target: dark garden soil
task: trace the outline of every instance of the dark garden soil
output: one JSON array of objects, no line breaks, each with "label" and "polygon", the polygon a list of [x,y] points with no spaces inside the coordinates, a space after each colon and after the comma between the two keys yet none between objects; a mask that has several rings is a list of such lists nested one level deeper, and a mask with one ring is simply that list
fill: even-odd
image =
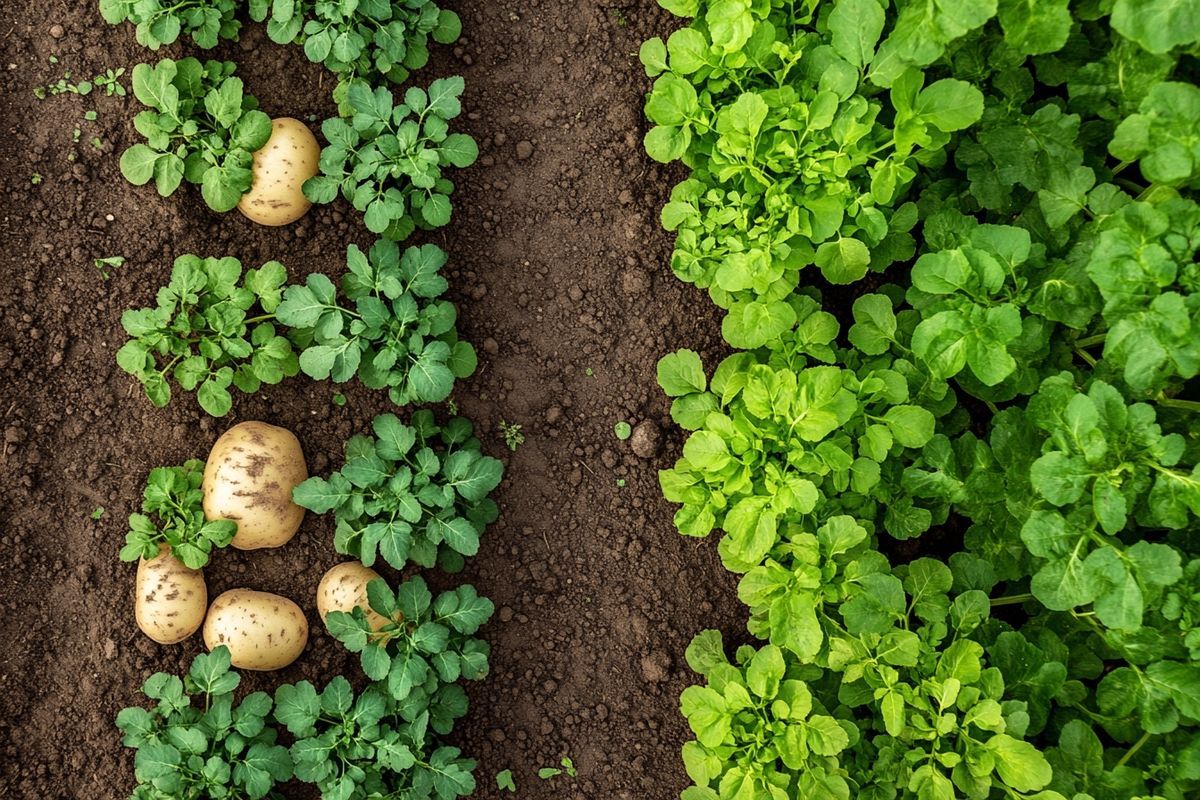
[{"label": "dark garden soil", "polygon": [[[493,775],[510,767],[526,800],[667,800],[687,784],[678,753],[687,731],[678,711],[678,693],[693,680],[682,655],[693,633],[708,626],[740,632],[744,613],[710,543],[680,538],[657,488],[656,470],[672,462],[681,444],[653,378],[657,357],[682,345],[713,351],[720,340],[712,304],[669,273],[670,241],[656,215],[677,175],[647,160],[641,149],[643,94],[649,85],[635,57],[643,38],[670,30],[671,19],[650,0],[617,5],[601,0],[462,2],[465,39],[437,52],[423,79],[461,72],[467,81],[463,127],[480,141],[482,158],[457,176],[453,222],[430,237],[451,253],[450,278],[463,334],[480,349],[480,370],[453,395],[508,470],[496,497],[502,512],[465,574],[499,609],[484,633],[494,646],[490,678],[468,686],[472,709],[451,738],[479,760],[477,797],[498,798]],[[133,567],[115,558],[150,467],[204,456],[221,430],[238,420],[259,419],[285,426],[298,434],[315,475],[339,466],[342,443],[390,405],[385,397],[350,384],[344,408],[332,402],[340,388],[299,377],[237,400],[229,419],[212,420],[186,395],[157,410],[114,362],[121,310],[149,304],[178,254],[234,255],[250,266],[279,257],[296,280],[313,269],[341,274],[347,242],[371,242],[356,213],[339,202],[286,229],[259,228],[236,214],[211,214],[190,187],[165,200],[120,178],[117,157],[135,139],[133,98],[63,95],[37,101],[32,90],[70,73],[73,81],[154,57],[134,43],[132,27],[108,27],[88,0],[4,1],[0,23],[3,210],[0,237],[0,796],[17,800],[125,798],[132,788],[132,761],[111,721],[152,671],[182,671],[201,647],[199,636],[169,648],[153,644],[133,624]],[[206,571],[210,595],[241,586],[281,593],[305,606],[313,633],[301,660],[281,672],[248,675],[243,685],[260,690],[304,678],[322,684],[339,672],[359,679],[359,666],[322,629],[312,605],[317,580],[335,562],[331,520],[310,515],[296,538],[280,551],[221,552]],[[271,115],[320,120],[331,114],[329,75],[252,26],[215,55],[236,60],[248,88]],[[540,781],[534,773],[568,756],[579,774]],[[500,434],[501,420],[522,425],[526,442],[509,453]],[[637,449],[612,434],[619,419],[641,426]],[[92,260],[117,254],[128,260],[105,277]],[[305,786],[289,787],[288,798],[311,797]],[[434,583],[452,585],[461,578],[435,574]]]}]

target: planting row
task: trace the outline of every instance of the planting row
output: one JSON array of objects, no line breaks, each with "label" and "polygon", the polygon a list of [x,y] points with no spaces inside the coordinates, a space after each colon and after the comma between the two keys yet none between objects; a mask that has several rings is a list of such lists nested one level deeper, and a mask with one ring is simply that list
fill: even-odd
[{"label": "planting row", "polygon": [[[136,798],[280,798],[276,785],[294,779],[315,785],[325,800],[383,797],[448,800],[474,792],[473,762],[442,741],[468,706],[459,682],[487,675],[489,646],[475,636],[494,606],[467,584],[434,596],[420,576],[392,586],[372,568],[380,557],[397,571],[412,565],[459,571],[498,509],[488,496],[502,478],[502,463],[483,455],[471,423],[458,417],[440,425],[430,410],[419,410],[402,419],[388,412],[373,419],[373,433],[348,440],[343,466],[327,478],[308,476],[299,442],[290,432],[254,421],[235,426],[217,441],[207,461],[151,471],[141,513],[132,515],[122,559],[139,562],[134,599],[138,626],[162,645],[183,642],[201,628],[208,653],[196,656],[186,677],[155,673],[141,688],[153,706],[125,708],[116,719],[127,746],[135,749]],[[235,208],[261,225],[289,225],[316,204],[342,197],[363,213],[365,227],[382,237],[367,253],[350,244],[340,283],[317,272],[292,285],[278,260],[244,271],[236,258],[179,257],[152,307],[127,311],[120,321],[130,338],[117,353],[118,366],[137,378],[156,407],[169,404],[174,386],[192,394],[207,413],[224,417],[233,407],[232,388],[249,394],[301,373],[315,380],[360,381],[400,406],[440,402],[477,367],[475,350],[456,336],[456,308],[446,300],[445,253],[432,243],[402,250],[395,242],[450,221],[452,185],[441,170],[473,164],[478,150],[470,136],[449,132],[449,121],[459,115],[463,80],[455,76],[406,90],[399,105],[388,87],[427,62],[426,40],[456,41],[459,18],[429,2],[312,3],[249,2],[247,11],[277,43],[302,43],[307,56],[336,72],[338,116],[323,123],[324,150],[301,121],[264,115],[228,62],[166,59],[132,69],[132,93],[146,108],[133,121],[144,141],[127,148],[119,164],[126,179],[169,197],[186,181],[219,213]],[[277,670],[300,658],[309,637],[304,609],[285,597],[251,589],[232,589],[209,603],[202,569],[223,546],[254,550],[284,546],[299,529],[305,510],[333,515],[335,551],[353,557],[327,571],[318,588],[314,606],[332,636],[360,657],[366,686],[356,693],[347,677],[337,675],[320,690],[306,680],[235,699],[239,669]],[[107,21],[136,23],[138,41],[154,50],[186,34],[203,49],[237,36],[241,25],[234,0],[199,0],[173,4],[101,0]]]},{"label": "planting row", "polygon": [[721,332],[736,351],[710,371],[687,349],[664,357],[657,372],[677,423],[690,432],[680,460],[659,477],[681,533],[699,537],[721,529],[719,552],[750,612],[748,631],[762,642],[727,654],[719,632],[705,631],[688,648],[688,662],[706,681],[685,691],[681,706],[696,738],[683,749],[692,800],[768,798],[1075,799],[1186,798],[1200,792],[1200,549],[1194,540],[1200,508],[1200,429],[1194,380],[1200,368],[1200,209],[1193,192],[1200,184],[1200,90],[1195,83],[1200,21],[1170,0],[1076,4],[979,1],[950,6],[870,0],[776,4],[704,0],[659,0],[662,7],[694,21],[668,38],[646,41],[640,59],[656,81],[646,104],[649,155],[691,168],[663,211],[663,225],[676,234],[672,268],[726,310]]}]

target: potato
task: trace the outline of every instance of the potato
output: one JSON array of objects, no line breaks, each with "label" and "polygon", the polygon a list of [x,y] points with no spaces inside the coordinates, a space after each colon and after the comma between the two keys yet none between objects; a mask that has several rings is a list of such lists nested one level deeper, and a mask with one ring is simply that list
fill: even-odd
[{"label": "potato", "polygon": [[292,501],[292,489],[307,478],[307,470],[302,450],[297,439],[290,431],[261,422],[247,421],[230,428],[215,443],[208,457],[203,476],[203,510],[208,520],[225,519],[237,522],[238,530],[231,544],[236,548],[247,550],[281,546],[291,539],[299,528],[305,511]]},{"label": "potato", "polygon": [[149,637],[160,644],[174,644],[191,636],[203,624],[207,603],[207,590],[202,570],[189,568],[172,554],[166,544],[160,546],[158,555],[149,560],[140,559],[135,584],[135,616],[138,627]]},{"label": "potato", "polygon": [[233,589],[223,593],[214,600],[204,621],[204,641],[208,651],[225,644],[230,650],[232,665],[236,668],[261,671],[277,670],[289,665],[301,654],[308,640],[308,623],[302,611],[293,601],[275,594],[245,589]]},{"label": "potato", "polygon": [[361,606],[366,612],[367,619],[372,629],[377,630],[389,621],[369,608],[367,590],[367,583],[381,577],[376,571],[363,565],[356,560],[336,565],[326,572],[319,584],[317,592],[317,608],[322,621],[330,611],[351,612],[354,607]]},{"label": "potato", "polygon": [[250,220],[266,226],[279,226],[289,224],[299,219],[310,209],[311,203],[302,192],[302,187],[307,179],[317,174],[320,150],[317,140],[307,126],[294,118],[273,119],[271,136],[263,147],[253,154],[251,189],[241,197],[237,207]]}]

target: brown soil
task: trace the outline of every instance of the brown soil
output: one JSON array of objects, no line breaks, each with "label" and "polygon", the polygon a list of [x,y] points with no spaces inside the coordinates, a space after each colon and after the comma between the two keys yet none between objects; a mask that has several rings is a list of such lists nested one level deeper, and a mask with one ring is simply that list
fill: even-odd
[{"label": "brown soil", "polygon": [[[480,163],[457,174],[454,221],[431,237],[451,253],[450,278],[463,332],[480,349],[480,371],[453,395],[509,470],[496,496],[502,512],[465,574],[499,609],[484,633],[493,645],[492,674],[468,688],[473,707],[452,738],[478,760],[479,797],[498,797],[494,773],[511,767],[523,799],[667,800],[687,783],[678,754],[687,729],[678,712],[678,693],[693,680],[682,656],[689,637],[706,626],[741,631],[743,612],[711,545],[678,536],[655,479],[680,446],[653,378],[657,357],[682,345],[714,353],[719,337],[713,306],[669,272],[670,237],[658,225],[657,212],[677,175],[647,160],[640,146],[645,78],[635,56],[640,42],[673,24],[651,0],[633,2],[450,2],[463,15],[465,38],[454,48],[441,48],[421,78],[460,73],[468,80],[463,125],[482,145]],[[390,405],[384,396],[350,385],[345,408],[331,402],[338,388],[299,377],[237,400],[229,420],[209,419],[188,396],[156,410],[114,362],[121,310],[149,304],[177,254],[235,255],[249,266],[280,257],[296,280],[313,269],[341,274],[346,243],[371,241],[355,212],[342,204],[319,209],[286,230],[257,227],[234,213],[216,216],[186,187],[168,200],[125,183],[117,169],[118,154],[135,139],[133,98],[63,95],[37,101],[32,90],[70,72],[74,80],[154,57],[134,43],[132,28],[105,26],[91,1],[4,4],[0,114],[6,136],[0,182],[7,200],[0,225],[0,429],[0,756],[0,797],[124,799],[132,788],[132,760],[111,721],[152,671],[181,671],[201,646],[198,636],[178,646],[160,647],[136,631],[132,605],[134,567],[115,558],[150,467],[203,456],[225,426],[244,419],[270,420],[298,433],[315,475],[339,466],[342,443]],[[339,672],[360,679],[358,665],[323,631],[312,608],[316,581],[334,562],[331,521],[309,515],[299,535],[281,551],[221,552],[207,571],[210,595],[239,585],[282,593],[305,606],[314,634],[301,660],[282,672],[248,676],[243,685],[264,689],[305,677],[321,684]],[[253,27],[215,54],[236,60],[248,88],[270,114],[321,119],[331,114],[329,75]],[[664,441],[657,455],[641,459],[612,433],[618,420],[651,425]],[[499,434],[500,421],[522,424],[527,442],[510,454]],[[535,772],[572,758],[579,776],[539,780]],[[129,259],[106,280],[91,259],[115,254]],[[288,797],[312,796],[297,786]]]}]

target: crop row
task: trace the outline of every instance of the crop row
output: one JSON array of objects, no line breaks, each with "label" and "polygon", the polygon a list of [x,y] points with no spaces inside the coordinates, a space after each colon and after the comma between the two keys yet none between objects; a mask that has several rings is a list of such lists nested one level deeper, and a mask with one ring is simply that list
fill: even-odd
[{"label": "crop row", "polygon": [[[121,559],[139,562],[135,596],[136,618],[143,632],[164,645],[185,641],[201,628],[208,653],[197,655],[185,677],[157,672],[141,687],[152,706],[124,708],[116,721],[134,755],[135,800],[187,797],[279,798],[278,785],[293,778],[316,786],[324,800],[396,797],[448,800],[474,792],[474,762],[443,741],[468,704],[459,682],[487,675],[489,646],[474,634],[492,615],[492,603],[466,584],[435,596],[418,575],[393,586],[371,567],[381,558],[397,571],[412,565],[460,571],[498,509],[488,496],[501,480],[502,464],[484,454],[470,422],[456,417],[441,425],[427,408],[402,419],[388,412],[373,419],[372,434],[349,439],[342,467],[327,478],[308,476],[301,445],[289,431],[253,421],[234,426],[215,443],[207,461],[151,470],[140,514],[133,514]],[[262,225],[284,225],[341,196],[362,213],[365,226],[381,237],[367,253],[350,244],[340,282],[317,272],[294,284],[278,260],[245,271],[237,259],[181,255],[151,307],[126,311],[120,319],[129,339],[117,353],[118,366],[138,379],[154,406],[166,406],[178,386],[214,417],[230,413],[235,389],[249,394],[298,374],[339,383],[355,379],[401,406],[441,402],[476,368],[476,351],[456,334],[456,309],[444,295],[446,253],[433,244],[399,248],[414,231],[448,224],[453,186],[442,170],[473,164],[478,150],[470,136],[448,131],[461,109],[462,78],[453,77],[406,89],[399,104],[389,88],[426,63],[428,39],[450,43],[460,36],[459,17],[425,0],[355,2],[195,0],[100,0],[101,12],[109,23],[132,22],[139,42],[155,50],[184,36],[204,50],[239,34],[241,6],[277,42],[302,44],[307,57],[335,72],[338,115],[323,123],[324,149],[297,119],[267,117],[227,61],[167,58],[132,69],[132,94],[146,107],[133,121],[144,141],[127,148],[119,164],[126,179],[169,197],[185,182],[198,186],[206,205],[221,213],[235,208]],[[279,670],[300,657],[309,636],[304,611],[285,596],[234,588],[209,602],[202,570],[226,546],[249,550],[282,547],[294,536],[306,511],[333,515],[335,551],[353,558],[328,570],[317,589],[315,609],[332,636],[360,658],[367,686],[357,693],[344,675],[319,688],[304,680],[236,698],[240,669]]]},{"label": "crop row", "polygon": [[1200,19],[1172,0],[1085,3],[973,0],[952,4],[859,0],[777,3],[736,0],[659,0],[691,25],[643,45],[640,59],[655,83],[646,103],[648,154],[691,169],[662,212],[663,225],[676,235],[672,269],[725,310],[721,333],[735,351],[709,372],[694,351],[663,357],[657,371],[677,424],[690,432],[678,462],[659,477],[683,535],[723,534],[717,549],[750,613],[748,631],[761,642],[728,654],[716,630],[697,635],[686,656],[705,683],[685,690],[680,704],[695,736],[682,753],[692,784],[684,800],[1074,799],[1185,798],[1200,793],[1200,551],[1200,429],[1194,379],[1200,370],[1200,209],[1194,193],[1200,185],[1200,89],[1195,85]]}]

